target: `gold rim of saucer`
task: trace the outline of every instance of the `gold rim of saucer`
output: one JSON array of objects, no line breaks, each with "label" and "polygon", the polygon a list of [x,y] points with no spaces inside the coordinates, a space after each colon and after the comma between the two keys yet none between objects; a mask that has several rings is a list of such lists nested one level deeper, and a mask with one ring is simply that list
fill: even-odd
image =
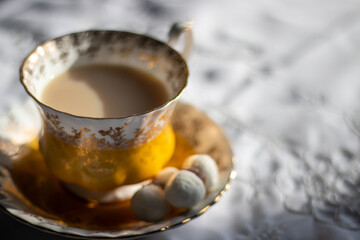
[{"label": "gold rim of saucer", "polygon": [[[58,221],[55,221],[46,216],[46,211],[43,216],[32,213],[26,209],[21,207],[21,203],[17,205],[12,199],[5,199],[7,198],[0,190],[0,209],[24,223],[44,231],[70,237],[98,239],[125,238],[137,237],[168,230],[182,225],[198,217],[204,213],[213,205],[218,202],[226,191],[230,189],[230,182],[235,178],[236,174],[234,167],[234,158],[229,141],[224,134],[219,126],[211,119],[207,115],[190,105],[182,103],[178,103],[175,109],[174,115],[172,123],[175,130],[191,144],[196,153],[203,153],[211,155],[217,162],[220,173],[220,181],[219,185],[215,190],[210,192],[203,201],[193,208],[189,210],[181,212],[173,217],[154,223],[147,223],[139,221],[130,228],[118,231],[114,230],[89,230],[80,228],[72,227]],[[3,176],[0,180],[0,188],[4,188]],[[1,169],[1,160],[0,163],[0,171],[5,168]],[[6,179],[7,181],[12,179]]]}]

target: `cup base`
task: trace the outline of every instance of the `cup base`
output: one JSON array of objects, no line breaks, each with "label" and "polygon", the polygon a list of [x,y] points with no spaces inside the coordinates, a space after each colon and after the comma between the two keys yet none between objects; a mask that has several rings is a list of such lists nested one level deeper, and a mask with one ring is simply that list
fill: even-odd
[{"label": "cup base", "polygon": [[151,181],[149,180],[145,180],[145,181],[135,184],[124,185],[109,191],[92,191],[84,188],[77,185],[62,182],[66,189],[67,189],[72,193],[77,196],[83,199],[91,202],[106,203],[110,203],[128,200],[131,199],[135,192]]}]

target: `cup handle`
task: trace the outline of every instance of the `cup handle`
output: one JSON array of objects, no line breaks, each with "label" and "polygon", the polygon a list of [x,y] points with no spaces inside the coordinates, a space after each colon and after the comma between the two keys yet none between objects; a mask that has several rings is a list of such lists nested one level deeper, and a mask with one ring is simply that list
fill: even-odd
[{"label": "cup handle", "polygon": [[168,34],[168,39],[169,37],[168,43],[171,47],[175,47],[175,46],[178,42],[179,39],[182,34],[185,34],[185,40],[183,48],[181,52],[181,54],[186,61],[190,55],[191,52],[193,47],[193,37],[192,30],[191,32],[193,22],[191,21],[186,21],[188,22],[184,22],[174,23],[171,28]]}]

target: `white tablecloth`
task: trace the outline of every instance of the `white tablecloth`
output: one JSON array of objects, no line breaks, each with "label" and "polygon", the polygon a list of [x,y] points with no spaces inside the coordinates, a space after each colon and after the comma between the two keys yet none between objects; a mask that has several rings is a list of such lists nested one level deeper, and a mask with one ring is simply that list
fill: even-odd
[{"label": "white tablecloth", "polygon": [[[0,113],[4,114],[9,109],[28,98],[18,80],[18,70],[23,58],[40,42],[66,33],[91,29],[117,29],[149,34],[165,41],[169,27],[176,21],[194,20],[195,48],[189,62],[190,73],[189,86],[182,99],[204,110],[222,126],[231,140],[236,157],[237,179],[233,180],[231,190],[204,215],[179,228],[149,237],[149,239],[239,239],[307,239],[360,239],[360,73],[360,1],[354,0],[279,0],[173,1],[157,0],[135,1],[104,1],[84,0],[80,1],[12,0],[0,0]],[[0,239],[64,239],[31,228],[19,223],[4,213],[0,213]]]}]

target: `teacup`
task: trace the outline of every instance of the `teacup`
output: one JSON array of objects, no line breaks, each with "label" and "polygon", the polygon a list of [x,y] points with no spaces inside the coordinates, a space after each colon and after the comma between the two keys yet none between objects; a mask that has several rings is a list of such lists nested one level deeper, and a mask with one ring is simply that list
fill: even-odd
[{"label": "teacup", "polygon": [[[163,168],[172,156],[175,146],[175,138],[170,122],[171,116],[177,100],[187,85],[188,69],[183,56],[169,45],[175,42],[182,32],[189,32],[189,26],[176,24],[170,31],[170,40],[167,44],[147,36],[128,32],[99,30],[73,33],[47,41],[36,47],[34,51],[27,56],[20,69],[20,80],[28,94],[34,99],[40,111],[43,123],[39,141],[40,149],[43,153],[48,167],[61,181],[78,186],[91,191],[108,191],[120,186],[138,183],[152,177]],[[122,65],[140,70],[154,76],[164,83],[170,94],[170,100],[157,107],[146,112],[118,118],[99,118],[79,116],[58,110],[43,103],[40,97],[42,92],[47,84],[60,74],[71,68],[93,64]],[[191,46],[191,38],[186,38],[184,51],[186,56]]]}]

